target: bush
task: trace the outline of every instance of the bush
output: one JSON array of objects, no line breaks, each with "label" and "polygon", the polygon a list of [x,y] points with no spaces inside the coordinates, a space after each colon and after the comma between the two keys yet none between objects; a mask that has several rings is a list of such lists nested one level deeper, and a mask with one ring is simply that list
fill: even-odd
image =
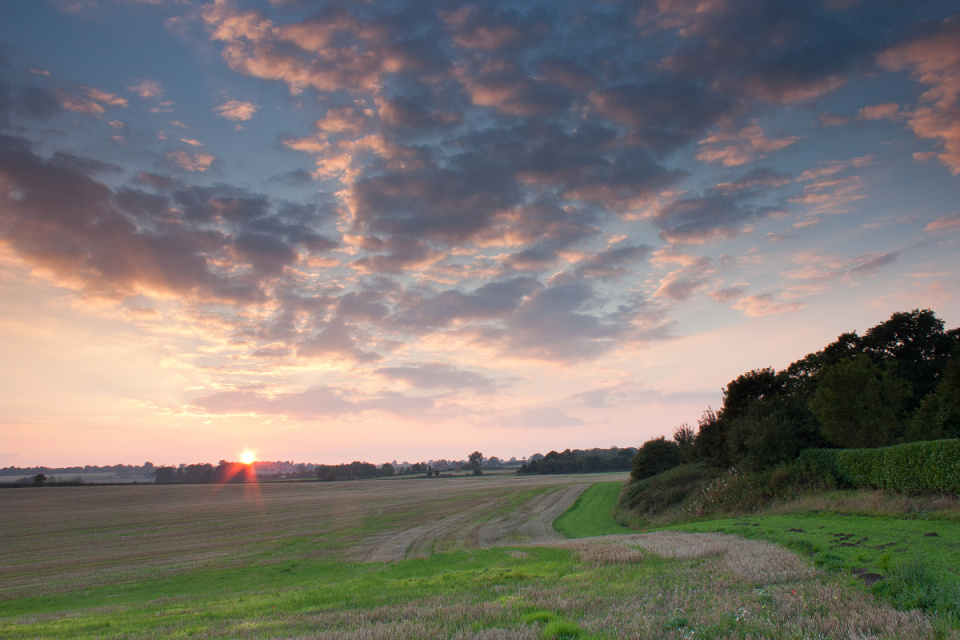
[{"label": "bush", "polygon": [[655,517],[680,506],[691,496],[703,490],[718,474],[717,470],[709,469],[698,462],[679,466],[656,476],[632,482],[626,486],[620,498],[620,507],[644,518]]},{"label": "bush", "polygon": [[806,450],[801,456],[801,460],[817,471],[831,474],[839,481],[858,488],[872,488],[911,493],[942,492],[960,495],[960,439],[917,442],[875,449],[820,450]]},{"label": "bush", "polygon": [[680,447],[675,441],[667,441],[663,436],[647,441],[640,448],[632,459],[631,478],[638,480],[654,476],[682,464],[682,456]]}]

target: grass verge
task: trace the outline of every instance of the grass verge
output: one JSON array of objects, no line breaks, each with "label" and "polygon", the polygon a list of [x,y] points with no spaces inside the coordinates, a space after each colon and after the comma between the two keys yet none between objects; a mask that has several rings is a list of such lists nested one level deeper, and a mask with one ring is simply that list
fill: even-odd
[{"label": "grass verge", "polygon": [[553,527],[566,538],[578,538],[616,534],[634,533],[634,530],[617,522],[614,517],[614,512],[620,492],[623,487],[623,482],[599,482],[588,487],[568,510],[554,521]]}]

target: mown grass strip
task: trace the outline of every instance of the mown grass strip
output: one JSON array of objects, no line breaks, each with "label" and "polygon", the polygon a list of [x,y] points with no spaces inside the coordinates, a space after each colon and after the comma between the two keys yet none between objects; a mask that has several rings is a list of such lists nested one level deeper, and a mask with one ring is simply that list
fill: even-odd
[{"label": "mown grass strip", "polygon": [[623,482],[601,482],[592,485],[583,492],[569,509],[554,521],[554,528],[566,538],[578,538],[616,534],[636,533],[635,531],[617,522],[612,514],[620,492],[623,486]]}]

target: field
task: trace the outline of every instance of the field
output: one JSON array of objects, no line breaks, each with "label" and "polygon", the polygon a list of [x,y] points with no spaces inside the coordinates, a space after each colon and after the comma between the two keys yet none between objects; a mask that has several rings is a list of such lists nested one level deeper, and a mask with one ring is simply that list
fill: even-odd
[{"label": "field", "polygon": [[5,638],[552,638],[919,638],[956,637],[942,622],[919,611],[897,611],[840,575],[826,572],[777,544],[720,533],[652,533],[564,539],[551,524],[567,511],[560,528],[575,536],[617,531],[607,509],[622,478],[607,474],[575,476],[496,476],[356,482],[205,486],[113,486],[33,488],[0,491],[0,637]]}]

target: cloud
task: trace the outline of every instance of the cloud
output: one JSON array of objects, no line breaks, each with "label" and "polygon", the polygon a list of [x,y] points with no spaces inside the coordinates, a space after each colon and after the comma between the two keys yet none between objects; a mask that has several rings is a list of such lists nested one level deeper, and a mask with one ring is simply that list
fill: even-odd
[{"label": "cloud", "polygon": [[495,382],[486,376],[470,371],[458,369],[449,364],[441,362],[430,362],[413,366],[391,367],[385,367],[374,370],[376,374],[392,380],[399,380],[414,388],[423,389],[444,389],[451,390],[470,389],[488,392],[495,389]]},{"label": "cloud", "polygon": [[922,106],[914,110],[907,123],[918,137],[937,140],[942,144],[943,150],[939,155],[940,162],[950,170],[953,175],[960,175],[960,16],[953,16],[926,32],[883,52],[878,58],[880,65],[891,70],[912,69],[912,78],[929,87],[921,97]]},{"label": "cloud", "polygon": [[412,236],[447,244],[461,243],[477,236],[489,226],[497,213],[508,208],[519,198],[518,187],[509,172],[491,159],[472,152],[451,158],[444,166],[430,165],[415,170],[389,171],[360,179],[353,185],[351,194],[357,230],[365,233]]},{"label": "cloud", "polygon": [[837,126],[841,126],[849,123],[849,118],[835,113],[822,113],[818,118],[821,124],[828,127]]},{"label": "cloud", "polygon": [[541,407],[528,409],[518,413],[510,415],[498,421],[497,426],[520,429],[530,428],[539,429],[554,429],[581,426],[586,424],[583,420],[569,415],[561,409],[554,407]]},{"label": "cloud", "polygon": [[728,238],[741,234],[749,221],[766,216],[773,210],[769,207],[752,206],[747,200],[747,194],[725,193],[721,192],[700,197],[678,199],[659,208],[654,216],[654,221],[660,229],[660,236],[667,242],[685,244],[703,244],[721,238]]},{"label": "cloud", "polygon": [[746,290],[744,286],[735,286],[712,291],[707,294],[712,298],[721,303],[725,303],[740,299],[744,297]]},{"label": "cloud", "polygon": [[143,99],[162,98],[163,96],[163,89],[161,83],[151,80],[139,80],[136,84],[128,86],[128,89]]},{"label": "cloud", "polygon": [[696,159],[707,162],[719,162],[724,166],[740,166],[765,157],[769,153],[783,149],[796,143],[800,138],[796,136],[787,136],[775,139],[769,139],[758,125],[754,124],[736,133],[721,132],[712,135],[700,141],[701,149],[696,155]]},{"label": "cloud", "polygon": [[687,300],[694,293],[708,284],[710,276],[716,273],[717,268],[713,261],[709,258],[676,253],[664,249],[655,253],[652,262],[657,266],[663,266],[679,264],[681,268],[673,270],[660,279],[658,288],[654,294],[654,298],[662,298],[680,302]]},{"label": "cloud", "polygon": [[731,182],[718,183],[712,189],[719,192],[735,192],[755,189],[759,187],[780,187],[789,184],[793,181],[792,177],[787,174],[780,173],[768,168],[757,168],[749,171],[739,178]]},{"label": "cloud", "polygon": [[884,253],[870,252],[853,257],[848,257],[825,255],[813,252],[804,252],[794,256],[793,261],[799,268],[783,273],[789,279],[807,281],[811,283],[821,283],[837,279],[841,279],[845,281],[856,281],[855,276],[871,277],[876,275],[880,269],[897,261],[900,256],[899,252],[888,252]]},{"label": "cloud", "polygon": [[184,170],[192,172],[204,172],[208,170],[216,159],[214,155],[200,152],[192,154],[182,150],[178,150],[170,152],[166,156],[167,160]]},{"label": "cloud", "polygon": [[772,294],[767,293],[744,296],[731,306],[740,311],[745,315],[751,317],[763,317],[769,315],[776,315],[797,312],[804,304],[796,302],[789,303],[777,302]]},{"label": "cloud", "polygon": [[111,93],[94,88],[86,88],[85,92],[91,100],[111,106],[128,107],[130,102],[127,99],[117,96]]},{"label": "cloud", "polygon": [[252,119],[258,109],[257,105],[247,101],[230,100],[212,109],[216,114],[228,120],[235,121],[246,121]]},{"label": "cloud", "polygon": [[899,110],[899,103],[884,103],[882,104],[866,106],[860,109],[857,116],[857,120],[899,120],[902,116]]},{"label": "cloud", "polygon": [[638,22],[649,29],[676,32],[683,40],[676,52],[666,57],[661,65],[664,70],[693,75],[713,84],[719,89],[770,102],[783,104],[814,99],[829,93],[844,85],[852,72],[867,65],[876,53],[888,45],[891,28],[904,23],[904,8],[890,2],[880,6],[855,3],[839,8],[829,8],[820,3],[753,2],[657,3],[658,12],[641,11]]},{"label": "cloud", "polygon": [[104,114],[106,110],[103,106],[93,100],[87,99],[58,90],[54,93],[60,102],[61,107],[72,112],[98,116]]},{"label": "cloud", "polygon": [[317,207],[270,201],[238,189],[188,187],[166,177],[143,173],[137,180],[150,191],[132,187],[111,188],[96,179],[97,174],[120,175],[119,167],[81,156],[57,152],[47,160],[35,154],[29,141],[3,135],[0,139],[0,194],[6,201],[0,212],[3,240],[27,262],[52,274],[58,283],[92,296],[119,298],[136,295],[175,296],[187,302],[204,301],[241,305],[266,299],[261,283],[274,278],[299,258],[295,246],[321,251],[337,246],[312,228],[324,220]]},{"label": "cloud", "polygon": [[640,144],[659,153],[668,153],[699,137],[722,117],[732,111],[733,105],[725,96],[710,92],[699,83],[675,79],[665,79],[644,83],[624,84],[590,93],[590,100],[600,114],[632,129],[631,133]]},{"label": "cloud", "polygon": [[960,212],[941,217],[928,223],[925,228],[925,231],[937,231],[948,230],[960,227]]},{"label": "cloud", "polygon": [[299,341],[296,352],[298,357],[311,358],[338,359],[359,362],[373,362],[381,360],[382,356],[376,352],[366,351],[358,346],[358,342],[352,334],[354,329],[346,323],[342,317],[335,316],[319,331]]}]

